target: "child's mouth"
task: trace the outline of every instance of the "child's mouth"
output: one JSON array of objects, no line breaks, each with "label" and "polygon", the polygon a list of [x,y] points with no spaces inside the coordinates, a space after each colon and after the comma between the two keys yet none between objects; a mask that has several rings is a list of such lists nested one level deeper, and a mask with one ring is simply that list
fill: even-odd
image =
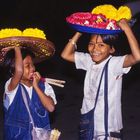
[{"label": "child's mouth", "polygon": [[31,73],[30,76],[29,80],[30,79],[32,82],[33,80],[34,73]]}]

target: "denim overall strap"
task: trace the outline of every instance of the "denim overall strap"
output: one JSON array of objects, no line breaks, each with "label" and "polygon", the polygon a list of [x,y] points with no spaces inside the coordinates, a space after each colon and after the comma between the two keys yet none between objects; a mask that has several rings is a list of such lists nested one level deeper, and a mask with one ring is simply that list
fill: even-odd
[{"label": "denim overall strap", "polygon": [[[33,88],[32,93],[32,98],[30,99],[27,91],[25,87],[23,86],[25,85],[20,85],[23,87],[26,97],[28,105],[30,112],[31,116],[30,114],[29,118],[32,125],[33,126],[40,128],[44,128],[48,130],[50,129],[50,126],[49,113],[44,107],[41,102],[35,90]],[[39,86],[42,91],[44,91],[45,87],[43,83],[39,83]],[[27,110],[28,116],[29,114]],[[27,108],[26,105],[25,107]],[[32,116],[32,121],[31,119]]]},{"label": "denim overall strap", "polygon": [[[99,95],[100,88],[104,73],[105,71],[105,77],[104,75],[105,80],[104,87],[104,92],[105,92],[104,96],[105,104],[104,102],[105,106],[104,104],[105,108],[105,115],[104,113],[105,122],[104,120],[105,124],[104,123],[105,127],[105,140],[108,140],[106,139],[108,136],[108,99],[107,101],[108,95],[108,77],[107,79],[108,75],[108,64],[111,58],[110,58],[105,65],[102,71],[102,73],[100,79],[98,88],[97,93],[95,100],[95,104],[93,110],[93,115],[94,117],[94,114],[97,103]],[[94,136],[94,124],[93,126],[93,138]],[[93,117],[93,122],[94,122],[94,118]]]},{"label": "denim overall strap", "polygon": [[28,102],[27,97],[22,85],[21,84],[21,89],[23,100],[27,109],[27,110],[29,114],[30,120],[34,128],[34,123],[30,110]]},{"label": "denim overall strap", "polygon": [[104,116],[104,120],[105,134],[105,140],[107,140],[108,134],[108,62],[110,61],[108,61],[106,66],[105,67],[104,83],[104,113],[105,111]]}]

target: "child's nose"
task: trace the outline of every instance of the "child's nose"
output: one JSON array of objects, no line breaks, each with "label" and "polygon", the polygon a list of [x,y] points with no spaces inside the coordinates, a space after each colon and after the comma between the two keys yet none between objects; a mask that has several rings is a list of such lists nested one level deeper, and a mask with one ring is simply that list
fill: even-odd
[{"label": "child's nose", "polygon": [[33,66],[31,66],[30,69],[33,73],[35,71],[35,67]]},{"label": "child's nose", "polygon": [[98,44],[95,44],[93,48],[93,50],[98,50]]}]

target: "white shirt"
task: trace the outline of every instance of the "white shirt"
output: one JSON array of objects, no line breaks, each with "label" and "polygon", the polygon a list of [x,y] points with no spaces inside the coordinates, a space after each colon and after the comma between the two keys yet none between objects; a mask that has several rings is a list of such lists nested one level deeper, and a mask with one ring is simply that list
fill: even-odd
[{"label": "white shirt", "polygon": [[[125,56],[121,56],[115,57],[110,56],[105,60],[99,64],[95,64],[92,60],[89,54],[85,53],[77,52],[75,52],[75,60],[76,68],[86,70],[86,74],[84,84],[84,96],[81,111],[82,115],[88,112],[94,108],[95,99],[99,83],[99,82],[103,68],[109,58],[112,57],[109,62],[108,71],[108,99],[109,115],[108,113],[109,121],[109,126],[108,130],[111,131],[116,131],[121,129],[122,128],[122,124],[121,105],[121,100],[122,80],[122,75],[130,70],[130,68],[123,68],[123,64],[124,62]],[[100,88],[99,95],[97,103],[94,114],[95,130],[100,132],[104,132],[104,80],[102,80],[101,86]]]},{"label": "white shirt", "polygon": [[[6,83],[5,85],[4,100],[4,105],[8,110],[9,107],[12,103],[16,94],[17,90],[19,85],[17,85],[17,86],[14,90],[10,91],[8,91],[8,86],[11,81],[11,77]],[[44,93],[48,96],[50,96],[53,100],[55,104],[57,103],[53,88],[46,82],[45,83],[45,89]],[[29,87],[23,84],[26,89],[30,99],[32,98],[32,93],[33,87],[31,87],[33,86]]]}]

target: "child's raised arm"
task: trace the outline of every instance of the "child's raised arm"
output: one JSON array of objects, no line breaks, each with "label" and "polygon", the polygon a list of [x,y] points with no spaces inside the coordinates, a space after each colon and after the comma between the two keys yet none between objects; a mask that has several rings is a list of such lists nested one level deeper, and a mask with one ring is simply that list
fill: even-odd
[{"label": "child's raised arm", "polygon": [[74,55],[76,43],[80,37],[81,35],[81,33],[77,32],[75,34],[69,41],[66,45],[64,49],[61,54],[61,57],[68,61],[73,62],[74,62]]},{"label": "child's raised arm", "polygon": [[15,89],[21,79],[23,72],[23,62],[21,52],[20,47],[10,47],[10,49],[14,49],[15,51],[15,68],[14,66],[15,69],[10,83],[8,87],[8,90],[11,91]]},{"label": "child's raised arm", "polygon": [[121,21],[120,19],[119,25],[121,28],[125,33],[127,37],[131,50],[132,53],[126,56],[123,66],[124,68],[127,67],[131,66],[139,62],[140,62],[140,49],[137,41],[129,25],[128,26],[128,22],[124,19],[122,19]]}]

